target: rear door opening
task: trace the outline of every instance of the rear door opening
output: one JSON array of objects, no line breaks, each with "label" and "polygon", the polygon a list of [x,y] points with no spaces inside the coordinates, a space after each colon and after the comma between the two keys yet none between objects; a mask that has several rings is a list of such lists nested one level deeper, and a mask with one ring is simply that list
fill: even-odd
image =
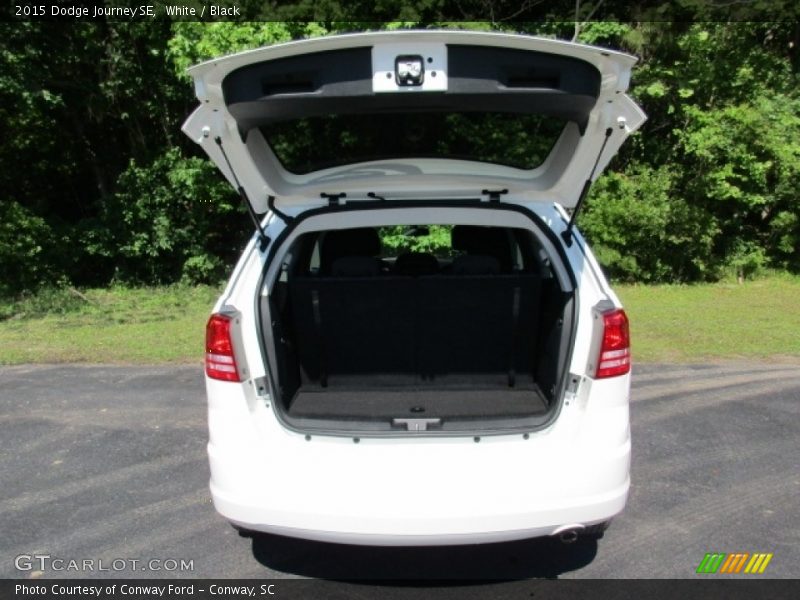
[{"label": "rear door opening", "polygon": [[[281,271],[268,296],[260,297],[264,338],[275,341],[277,407],[288,424],[298,429],[361,432],[473,432],[536,428],[547,422],[556,408],[570,332],[563,325],[571,322],[572,293],[562,290],[548,256],[530,229],[469,225],[366,227],[305,232],[286,248]],[[431,229],[441,244],[433,250],[426,248]]]}]

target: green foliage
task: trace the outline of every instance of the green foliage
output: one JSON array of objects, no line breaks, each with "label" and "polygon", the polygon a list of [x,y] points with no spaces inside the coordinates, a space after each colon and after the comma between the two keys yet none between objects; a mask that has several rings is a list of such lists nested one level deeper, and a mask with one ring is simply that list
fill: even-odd
[{"label": "green foliage", "polygon": [[800,207],[796,185],[800,178],[800,101],[784,95],[754,97],[747,102],[704,111],[694,107],[686,110],[692,117],[690,124],[678,134],[684,154],[692,167],[693,177],[685,179],[684,195],[718,215],[721,225],[721,236],[716,245],[716,252],[739,262],[742,256],[759,256],[758,262],[770,262],[777,266],[799,269],[796,241],[799,233],[796,215]]},{"label": "green foliage", "polygon": [[168,43],[170,57],[179,78],[185,81],[190,79],[185,69],[195,64],[223,55],[302,38],[323,35],[328,32],[326,28],[317,23],[289,22],[277,22],[273,21],[244,23],[225,21],[207,23],[196,21],[174,23],[172,35]]},{"label": "green foliage", "polygon": [[[642,55],[642,63],[634,72],[632,92],[650,117],[640,133],[626,145],[616,163],[628,174],[642,167],[665,168],[671,173],[673,194],[709,223],[702,244],[688,244],[682,251],[699,268],[675,270],[666,280],[681,281],[719,277],[729,270],[748,275],[766,267],[800,270],[797,185],[800,166],[797,79],[797,60],[787,51],[792,49],[793,28],[787,23],[703,22],[686,24],[642,22],[620,37],[622,44]],[[665,274],[656,270],[645,276],[633,276],[641,280],[664,280]],[[616,265],[625,259],[610,255],[606,249],[600,251]],[[653,197],[643,197],[642,202],[657,208],[660,203]],[[675,260],[665,254],[662,258],[669,265]],[[626,278],[637,270],[628,268]]]},{"label": "green foliage", "polygon": [[785,210],[777,212],[769,225],[771,245],[774,250],[775,257],[774,262],[778,265],[796,272],[800,267],[800,221],[797,209],[793,211]]},{"label": "green foliage", "polygon": [[236,195],[208,161],[200,158],[186,158],[176,149],[170,149],[146,167],[132,161],[117,183],[118,191],[108,204],[103,221],[111,225],[104,236],[97,235],[97,230],[87,230],[86,245],[91,256],[113,260],[115,280],[133,283],[161,283],[182,279],[190,283],[214,282],[223,275],[223,257],[230,259],[236,253],[236,242],[249,232]]},{"label": "green foliage", "polygon": [[675,175],[667,167],[653,168],[640,165],[622,173],[610,172],[596,183],[578,220],[581,229],[600,261],[612,277],[625,281],[657,282],[702,280],[713,276],[715,267],[711,249],[717,229],[715,218],[687,202],[675,189]]},{"label": "green foliage", "polygon": [[610,21],[589,21],[582,26],[577,41],[587,44],[609,46],[613,47],[619,45],[619,42],[629,36],[633,28],[628,24],[608,20]]},{"label": "green foliage", "polygon": [[208,253],[205,253],[189,257],[184,263],[182,268],[181,283],[189,285],[212,282],[220,279],[221,275],[224,271],[224,265],[221,259]]},{"label": "green foliage", "polygon": [[767,259],[764,248],[751,241],[744,241],[738,238],[728,253],[727,260],[727,266],[741,279],[749,279],[764,272],[767,263]]},{"label": "green foliage", "polygon": [[[170,24],[163,22],[113,22],[93,21],[72,26],[45,22],[0,23],[0,127],[11,133],[0,147],[0,203],[13,202],[25,210],[16,259],[8,261],[0,292],[16,294],[62,274],[78,284],[106,284],[114,271],[109,265],[93,263],[83,238],[111,238],[114,224],[102,218],[111,214],[106,206],[114,194],[116,181],[131,159],[145,165],[166,148],[182,140],[178,124],[188,112],[191,90],[177,84],[165,55]],[[11,209],[10,224],[22,214],[18,209]]]},{"label": "green foliage", "polygon": [[0,297],[17,295],[24,290],[35,289],[53,278],[52,258],[46,250],[47,246],[54,242],[52,230],[43,219],[34,215],[16,201],[0,201]]},{"label": "green foliage", "polygon": [[422,252],[431,253],[437,256],[444,257],[449,256],[451,252],[451,232],[452,226],[442,225],[429,225],[427,234],[419,235],[419,231],[413,232],[414,227],[403,226],[382,227],[379,232],[384,247],[392,250],[396,256],[406,252]]},{"label": "green foliage", "polygon": [[[731,4],[732,19],[718,18],[725,9],[687,0],[664,18],[663,7],[644,9],[635,23],[614,21],[614,12],[630,13],[620,2],[581,2],[577,29],[571,14],[554,12],[551,19],[523,21],[533,5],[508,1],[450,3],[446,0],[356,2],[349,6],[338,0],[311,0],[274,4],[242,0],[241,9],[250,22],[153,21],[64,23],[22,22],[0,24],[0,126],[10,133],[0,147],[0,296],[15,295],[63,280],[85,287],[117,282],[216,281],[229,267],[251,228],[229,186],[179,129],[195,104],[186,68],[200,61],[269,44],[346,31],[432,27],[525,32],[577,41],[631,51],[642,59],[633,74],[631,93],[650,116],[641,133],[626,143],[611,172],[598,181],[579,223],[613,276],[630,281],[692,281],[718,278],[732,272],[747,277],[764,269],[800,270],[800,209],[797,191],[800,166],[800,57],[795,18],[747,19],[747,3]],[[534,162],[545,152],[543,131],[524,123],[478,127],[467,119],[452,118],[448,135],[438,137],[446,151],[477,138],[486,157],[503,155]],[[398,231],[387,233],[383,242],[395,249],[443,252],[448,243],[446,230],[432,226],[430,236],[404,236]],[[281,152],[306,153],[311,135],[294,135],[280,141]],[[782,0],[773,14],[797,16],[797,4]],[[358,135],[333,140],[344,148],[359,148]]]}]

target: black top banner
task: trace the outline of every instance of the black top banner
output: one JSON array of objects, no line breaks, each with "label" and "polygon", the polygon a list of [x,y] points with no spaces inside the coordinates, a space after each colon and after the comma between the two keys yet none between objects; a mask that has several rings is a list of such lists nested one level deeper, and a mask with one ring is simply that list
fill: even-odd
[{"label": "black top banner", "polygon": [[792,22],[800,20],[800,4],[794,0],[773,0],[769,2],[726,2],[718,0],[640,0],[633,2],[622,0],[530,0],[402,0],[393,1],[357,0],[327,0],[323,3],[312,0],[274,0],[270,2],[259,0],[96,0],[92,1],[72,0],[14,0],[0,12],[1,21],[58,21],[71,22],[110,21],[145,21],[159,19],[208,22],[223,21],[313,21],[362,23],[395,21],[427,23],[487,21],[496,24],[539,21],[682,21],[745,21]]}]

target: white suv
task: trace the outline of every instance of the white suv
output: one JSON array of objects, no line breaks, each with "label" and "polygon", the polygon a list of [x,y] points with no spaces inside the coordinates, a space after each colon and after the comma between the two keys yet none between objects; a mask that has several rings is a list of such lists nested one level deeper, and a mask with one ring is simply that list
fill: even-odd
[{"label": "white suv", "polygon": [[309,539],[375,545],[467,544],[549,535],[598,534],[625,505],[629,486],[629,333],[625,313],[572,220],[594,179],[646,116],[625,93],[635,57],[604,49],[529,36],[453,31],[399,31],[326,37],[283,44],[209,61],[190,69],[200,104],[183,128],[201,146],[246,201],[256,229],[207,325],[206,380],[209,407],[211,491],[216,509],[236,527]]}]

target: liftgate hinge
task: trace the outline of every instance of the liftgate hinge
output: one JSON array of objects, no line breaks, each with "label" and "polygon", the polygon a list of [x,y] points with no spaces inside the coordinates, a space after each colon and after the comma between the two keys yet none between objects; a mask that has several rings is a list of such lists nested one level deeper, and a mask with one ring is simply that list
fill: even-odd
[{"label": "liftgate hinge", "polygon": [[337,206],[341,204],[340,200],[348,195],[345,192],[336,194],[321,193],[320,196],[328,200],[328,206]]},{"label": "liftgate hinge", "polygon": [[503,189],[497,190],[490,190],[486,189],[482,190],[481,194],[488,196],[490,202],[496,203],[500,203],[500,196],[508,193],[508,189]]}]

